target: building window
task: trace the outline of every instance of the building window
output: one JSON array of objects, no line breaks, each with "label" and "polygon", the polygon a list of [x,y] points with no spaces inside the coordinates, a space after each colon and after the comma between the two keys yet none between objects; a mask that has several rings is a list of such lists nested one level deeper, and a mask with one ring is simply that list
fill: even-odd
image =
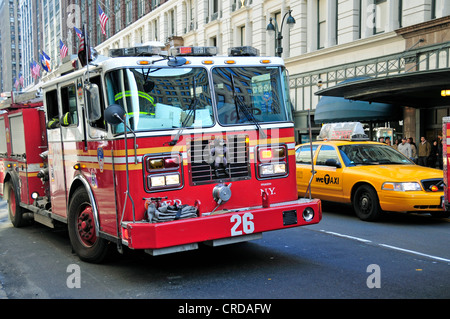
[{"label": "building window", "polygon": [[374,26],[374,34],[377,34],[385,32],[385,28],[387,20],[388,14],[387,7],[388,9],[388,4],[387,0],[375,0],[374,4],[374,8],[375,12],[374,13],[375,17]]},{"label": "building window", "polygon": [[431,0],[431,19],[435,19],[437,15],[436,12],[437,11],[436,8],[436,0]]},{"label": "building window", "polygon": [[116,33],[121,30],[121,12],[120,7],[117,3],[115,6],[115,31]]},{"label": "building window", "polygon": [[318,5],[317,9],[319,10],[317,11],[318,17],[318,41],[317,48],[320,49],[324,48],[327,35],[327,23],[326,19],[327,15],[327,0],[318,0],[317,5]]},{"label": "building window", "polygon": [[246,38],[245,36],[246,30],[245,26],[243,26],[239,28],[240,34],[240,44],[241,46],[245,46],[246,44]]},{"label": "building window", "polygon": [[132,20],[133,14],[133,5],[132,1],[128,0],[126,4],[126,24],[128,25],[132,23],[134,21]]}]

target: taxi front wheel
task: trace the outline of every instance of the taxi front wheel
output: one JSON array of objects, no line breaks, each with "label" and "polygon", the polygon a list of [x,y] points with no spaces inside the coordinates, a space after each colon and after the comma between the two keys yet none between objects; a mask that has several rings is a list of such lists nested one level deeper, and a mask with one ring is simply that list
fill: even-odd
[{"label": "taxi front wheel", "polygon": [[363,185],[359,186],[355,193],[352,204],[356,214],[361,220],[366,221],[374,221],[380,217],[381,211],[377,194],[375,190],[371,186]]}]

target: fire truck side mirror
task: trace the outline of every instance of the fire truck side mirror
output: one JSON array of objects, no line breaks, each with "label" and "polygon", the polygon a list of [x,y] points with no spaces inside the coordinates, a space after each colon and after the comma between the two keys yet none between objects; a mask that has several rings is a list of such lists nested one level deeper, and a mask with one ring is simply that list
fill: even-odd
[{"label": "fire truck side mirror", "polygon": [[108,106],[105,111],[105,118],[108,123],[114,125],[122,123],[124,123],[124,119],[125,111],[120,105],[116,104],[111,104],[113,105]]},{"label": "fire truck side mirror", "polygon": [[92,122],[96,121],[101,118],[101,109],[100,98],[99,89],[97,85],[93,83],[90,83],[85,86],[85,90],[87,95],[87,102],[88,116],[90,121]]}]

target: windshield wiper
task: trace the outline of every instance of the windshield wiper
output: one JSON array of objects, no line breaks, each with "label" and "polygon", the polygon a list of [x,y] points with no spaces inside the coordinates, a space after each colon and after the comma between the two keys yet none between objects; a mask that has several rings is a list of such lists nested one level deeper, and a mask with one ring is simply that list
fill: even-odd
[{"label": "windshield wiper", "polygon": [[233,99],[235,104],[238,121],[240,119],[239,112],[239,108],[243,112],[247,119],[253,122],[261,134],[263,139],[265,139],[266,135],[262,129],[259,123],[254,116],[247,106],[237,95],[235,91],[234,78],[233,74],[231,73],[230,72],[231,79],[231,83]]},{"label": "windshield wiper", "polygon": [[195,120],[195,114],[196,106],[198,102],[198,100],[195,93],[196,91],[196,82],[194,77],[193,79],[193,98],[188,108],[189,111],[180,128],[175,136],[168,144],[171,146],[173,146],[177,144],[179,140],[180,136],[182,132],[189,122],[192,116],[193,118],[193,115]]}]

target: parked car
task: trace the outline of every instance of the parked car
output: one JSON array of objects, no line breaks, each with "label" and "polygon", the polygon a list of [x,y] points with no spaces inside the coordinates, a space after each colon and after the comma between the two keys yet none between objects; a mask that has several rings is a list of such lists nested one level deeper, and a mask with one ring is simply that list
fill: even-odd
[{"label": "parked car", "polygon": [[[426,213],[439,217],[448,217],[449,212],[444,212],[442,207],[443,199],[443,171],[417,165],[392,147],[382,143],[368,141],[360,123],[337,123],[324,125],[319,136],[322,140],[296,146],[297,187],[299,196],[308,195],[310,189],[312,197],[327,201],[351,204],[356,214],[361,220],[372,221],[378,219],[383,211]],[[314,168],[315,174],[311,180],[311,145],[313,152]]]}]

